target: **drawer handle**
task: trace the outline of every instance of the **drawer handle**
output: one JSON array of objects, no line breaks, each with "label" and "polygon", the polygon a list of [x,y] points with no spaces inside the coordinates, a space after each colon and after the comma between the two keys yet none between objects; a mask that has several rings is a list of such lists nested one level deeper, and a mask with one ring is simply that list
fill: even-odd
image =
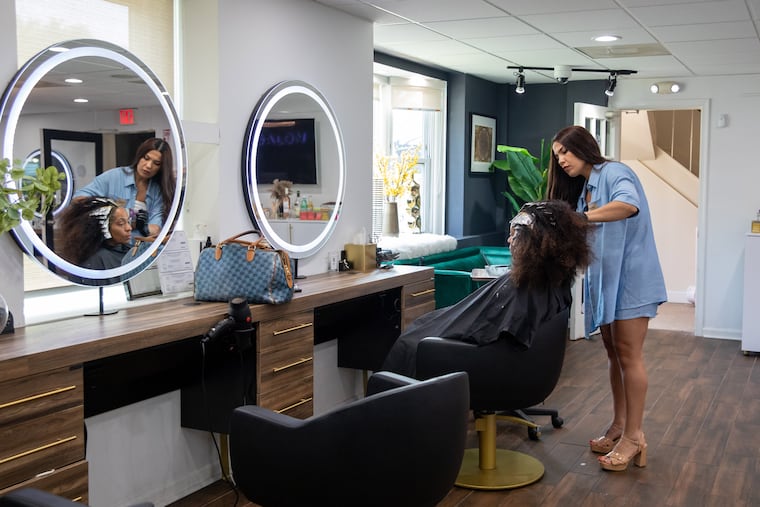
[{"label": "drawer handle", "polygon": [[60,388],[47,392],[16,400],[2,404],[0,404],[0,409],[2,409],[15,405],[31,401],[45,397],[55,395],[64,392],[76,389],[76,385],[69,386]]},{"label": "drawer handle", "polygon": [[309,322],[310,323],[304,323],[293,327],[280,330],[277,330],[273,331],[273,335],[276,336],[301,329],[313,326],[313,323]]},{"label": "drawer handle", "polygon": [[312,360],[313,359],[310,355],[310,357],[304,358],[284,366],[278,367],[273,368],[273,373],[278,373],[282,371],[290,368],[295,367],[308,362]]},{"label": "drawer handle", "polygon": [[0,459],[0,464],[4,464],[11,461],[36,453],[74,440],[78,437],[74,436],[70,436],[56,441],[15,455]]},{"label": "drawer handle", "polygon": [[313,397],[308,397],[310,398],[302,398],[300,401],[282,409],[274,411],[277,413],[281,413],[285,412],[312,401]]},{"label": "drawer handle", "polygon": [[411,297],[416,297],[428,294],[433,293],[435,292],[435,288],[431,288],[433,289],[429,289],[419,292],[413,293],[412,292]]}]

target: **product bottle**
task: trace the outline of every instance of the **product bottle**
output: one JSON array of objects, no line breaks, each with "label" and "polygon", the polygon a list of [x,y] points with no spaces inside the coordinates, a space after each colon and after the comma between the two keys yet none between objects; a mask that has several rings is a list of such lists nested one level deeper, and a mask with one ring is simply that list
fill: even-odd
[{"label": "product bottle", "polygon": [[305,214],[308,210],[308,203],[306,197],[301,198],[299,213],[300,213],[300,217],[301,219],[305,219],[307,218]]},{"label": "product bottle", "polygon": [[289,193],[289,189],[285,188],[285,194],[282,201],[282,207],[283,211],[282,212],[283,218],[289,218],[290,214],[291,204]]},{"label": "product bottle", "polygon": [[309,195],[308,200],[308,211],[312,211],[313,209],[313,202],[312,197],[313,196]]},{"label": "product bottle", "polygon": [[297,190],[295,202],[293,202],[293,214],[296,215],[300,212],[300,208],[301,198],[300,190]]},{"label": "product bottle", "polygon": [[760,233],[760,210],[758,210],[756,215],[756,219],[752,221],[751,228],[751,232],[754,233]]}]

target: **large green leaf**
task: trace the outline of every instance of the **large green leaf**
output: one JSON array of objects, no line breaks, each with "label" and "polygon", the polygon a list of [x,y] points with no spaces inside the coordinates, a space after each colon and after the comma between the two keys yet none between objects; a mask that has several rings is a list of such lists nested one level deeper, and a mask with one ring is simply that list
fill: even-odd
[{"label": "large green leaf", "polygon": [[509,191],[501,192],[509,201],[515,213],[520,209],[521,203],[543,199],[546,185],[547,170],[542,168],[548,167],[550,152],[546,150],[542,141],[542,148],[541,159],[534,156],[525,148],[502,145],[497,146],[497,152],[505,154],[505,158],[496,160],[492,163],[492,167],[507,172],[507,179]]}]

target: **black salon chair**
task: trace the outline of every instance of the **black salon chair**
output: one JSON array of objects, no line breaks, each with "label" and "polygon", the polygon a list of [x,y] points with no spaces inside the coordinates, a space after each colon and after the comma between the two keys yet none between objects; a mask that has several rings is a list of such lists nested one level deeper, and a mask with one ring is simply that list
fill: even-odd
[{"label": "black salon chair", "polygon": [[475,425],[479,438],[479,449],[466,449],[461,472],[455,485],[475,489],[506,489],[524,486],[540,479],[545,471],[542,463],[529,455],[514,451],[496,449],[496,419],[506,419],[528,425],[530,438],[537,439],[541,429],[528,415],[550,415],[554,427],[561,427],[563,422],[556,410],[539,407],[553,390],[559,379],[565,353],[569,310],[565,310],[540,326],[537,330],[530,348],[526,350],[508,340],[499,340],[483,347],[460,341],[437,338],[425,338],[419,343],[417,351],[417,376],[424,379],[455,371],[465,371],[469,374],[470,406],[475,416]]},{"label": "black salon chair", "polygon": [[[81,503],[75,502],[54,494],[33,488],[23,488],[8,493],[0,497],[0,507],[87,507]],[[153,507],[153,503],[141,503],[132,507]]]},{"label": "black salon chair", "polygon": [[249,500],[267,507],[293,506],[432,507],[447,495],[453,486],[462,462],[469,420],[469,391],[467,374],[459,372],[421,381],[386,372],[377,372],[368,379],[366,397],[304,420],[294,418],[256,406],[242,406],[233,411],[229,439],[231,467],[236,485]]}]

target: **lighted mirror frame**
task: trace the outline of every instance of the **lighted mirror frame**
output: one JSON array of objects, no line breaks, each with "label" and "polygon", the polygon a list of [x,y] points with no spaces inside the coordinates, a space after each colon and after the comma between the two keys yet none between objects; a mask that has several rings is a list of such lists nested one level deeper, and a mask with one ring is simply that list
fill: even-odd
[{"label": "lighted mirror frame", "polygon": [[[125,49],[105,41],[85,39],[77,39],[51,45],[30,59],[14,76],[8,85],[0,102],[0,132],[2,140],[2,151],[0,157],[15,161],[14,146],[16,129],[23,109],[35,86],[56,66],[75,59],[85,57],[99,57],[117,62],[136,74],[148,87],[162,108],[171,132],[171,138],[167,140],[174,153],[176,184],[174,196],[167,218],[154,242],[132,261],[119,267],[101,270],[89,269],[70,263],[49,248],[35,232],[30,222],[24,221],[12,231],[22,249],[32,258],[54,274],[73,283],[88,286],[103,286],[124,282],[137,275],[150,266],[158,258],[157,252],[162,243],[169,238],[178,220],[184,199],[187,165],[184,137],[179,119],[168,92],[157,77],[142,61]],[[41,256],[45,261],[40,260],[37,255]]]},{"label": "lighted mirror frame", "polygon": [[[242,161],[242,175],[247,210],[251,219],[268,241],[276,248],[287,251],[291,257],[298,259],[312,255],[324,246],[337,225],[344,194],[346,174],[345,165],[345,151],[342,133],[335,114],[324,96],[314,87],[302,81],[283,81],[268,90],[257,104],[247,127],[244,141]],[[260,196],[257,179],[256,152],[264,123],[269,115],[280,101],[294,94],[302,94],[312,99],[322,110],[329,122],[338,157],[338,188],[332,213],[317,237],[305,244],[295,244],[285,240],[274,229],[267,219]],[[319,135],[319,144],[329,142],[329,136]],[[327,169],[320,166],[319,171]]]}]

